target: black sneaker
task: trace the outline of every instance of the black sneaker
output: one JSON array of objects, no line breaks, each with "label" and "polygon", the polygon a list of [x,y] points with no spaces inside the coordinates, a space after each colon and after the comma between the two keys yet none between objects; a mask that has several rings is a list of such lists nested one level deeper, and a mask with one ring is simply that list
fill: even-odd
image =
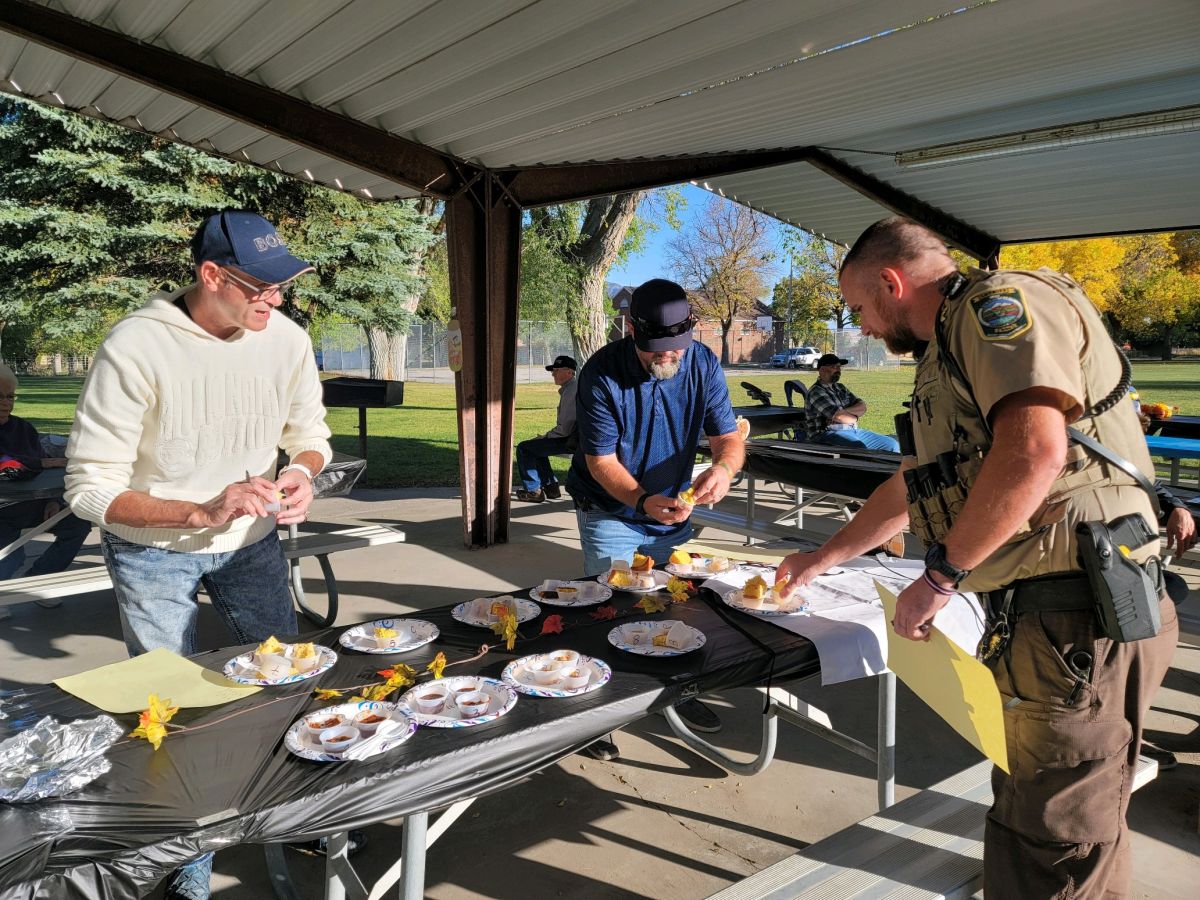
[{"label": "black sneaker", "polygon": [[722,727],[720,719],[712,709],[698,700],[694,699],[689,699],[676,704],[674,708],[679,716],[692,731],[704,733],[715,733],[720,731]]},{"label": "black sneaker", "polygon": [[1176,768],[1178,764],[1178,760],[1175,754],[1147,741],[1143,740],[1140,751],[1140,755],[1150,758],[1158,763],[1158,768],[1160,772]]},{"label": "black sneaker", "polygon": [[618,747],[611,739],[611,734],[604,738],[598,739],[582,749],[580,753],[593,759],[601,761],[612,761],[617,759],[621,756]]},{"label": "black sneaker", "polygon": [[553,484],[543,485],[542,490],[546,499],[556,500],[561,498],[560,484]]},{"label": "black sneaker", "polygon": [[516,499],[526,502],[533,503],[541,503],[545,501],[546,497],[541,489],[532,492],[522,488],[515,492]]},{"label": "black sneaker", "polygon": [[[306,842],[286,844],[289,848],[308,856],[317,857],[325,857],[327,850],[328,837],[323,837],[316,840]],[[351,830],[348,834],[348,847],[347,854],[351,858],[364,849],[368,839],[362,830]]]}]

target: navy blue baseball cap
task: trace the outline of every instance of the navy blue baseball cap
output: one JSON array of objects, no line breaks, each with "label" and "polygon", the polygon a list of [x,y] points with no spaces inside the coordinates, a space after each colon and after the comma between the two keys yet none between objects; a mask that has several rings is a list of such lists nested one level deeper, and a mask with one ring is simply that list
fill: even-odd
[{"label": "navy blue baseball cap", "polygon": [[291,254],[271,223],[260,215],[246,210],[226,210],[209,217],[202,223],[192,240],[192,250],[195,266],[207,261],[234,268],[266,284],[285,283],[306,272],[314,271],[314,267]]},{"label": "navy blue baseball cap", "polygon": [[695,324],[686,293],[680,285],[666,279],[651,279],[635,289],[632,295],[629,311],[634,327],[634,337],[636,345],[641,351],[652,352],[686,349],[692,342],[692,330]]}]

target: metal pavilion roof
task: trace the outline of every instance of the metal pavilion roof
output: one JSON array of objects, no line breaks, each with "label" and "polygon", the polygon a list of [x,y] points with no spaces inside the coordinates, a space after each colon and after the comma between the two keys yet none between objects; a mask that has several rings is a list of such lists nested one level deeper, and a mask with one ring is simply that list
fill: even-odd
[{"label": "metal pavilion roof", "polygon": [[[1200,131],[1120,140],[921,169],[900,168],[889,153],[979,137],[1200,103],[1200,4],[1192,0],[958,0],[606,0],[41,0],[10,0],[5,6],[41,5],[468,162],[492,169],[814,146],[1003,241],[1195,226],[1200,218]],[[6,31],[0,31],[0,89],[68,107],[214,152],[381,199],[414,196],[414,187]],[[712,188],[831,238],[847,242],[883,212],[876,201],[806,162],[709,179]]]}]

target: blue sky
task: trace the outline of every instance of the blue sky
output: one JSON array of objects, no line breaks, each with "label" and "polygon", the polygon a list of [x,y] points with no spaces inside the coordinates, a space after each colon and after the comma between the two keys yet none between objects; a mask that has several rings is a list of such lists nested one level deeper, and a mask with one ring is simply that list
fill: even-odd
[{"label": "blue sky", "polygon": [[[607,279],[612,283],[635,286],[657,276],[676,280],[670,268],[666,246],[677,232],[664,222],[660,222],[658,231],[651,234],[644,251],[621,267],[614,266]],[[680,215],[682,229],[687,229],[695,217],[714,195],[703,189],[687,184],[682,189],[686,204]],[[778,224],[772,219],[772,224]]]}]

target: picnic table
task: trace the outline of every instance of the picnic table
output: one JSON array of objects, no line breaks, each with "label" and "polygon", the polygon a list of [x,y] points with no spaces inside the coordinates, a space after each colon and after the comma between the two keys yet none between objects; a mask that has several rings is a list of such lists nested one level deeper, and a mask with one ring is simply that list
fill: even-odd
[{"label": "picnic table", "polygon": [[1152,419],[1149,427],[1148,434],[1163,437],[1176,437],[1200,440],[1200,416],[1174,415],[1166,419]]},{"label": "picnic table", "polygon": [[772,405],[733,406],[734,415],[746,418],[750,424],[750,436],[754,437],[766,434],[775,434],[791,428],[803,427],[806,420],[805,407],[799,407]]},{"label": "picnic table", "polygon": [[1178,437],[1166,437],[1155,435],[1149,435],[1146,439],[1151,455],[1164,458],[1169,460],[1171,469],[1170,484],[1175,485],[1180,483],[1180,460],[1187,459],[1200,459],[1200,440]]},{"label": "picnic table", "polygon": [[[542,608],[542,616],[521,627],[524,638],[511,653],[502,648],[447,673],[498,676],[511,659],[564,646],[608,661],[613,679],[600,690],[568,698],[546,699],[522,695],[510,712],[485,726],[450,729],[421,728],[410,740],[384,755],[356,763],[316,763],[296,757],[283,747],[282,736],[298,717],[335,701],[314,700],[313,688],[362,684],[389,662],[404,662],[421,672],[439,650],[452,662],[472,656],[493,634],[455,621],[449,605],[412,614],[440,628],[438,641],[394,657],[357,653],[338,647],[339,628],[310,633],[303,638],[336,648],[341,656],[331,670],[316,678],[264,691],[218,708],[181,710],[173,721],[184,726],[210,725],[202,730],[170,735],[156,753],[143,741],[125,741],[110,748],[111,771],[67,798],[0,807],[0,896],[7,900],[38,897],[123,899],[141,896],[172,869],[203,852],[235,843],[275,843],[331,835],[331,857],[336,855],[348,829],[404,816],[403,897],[421,897],[429,811],[461,808],[473,798],[509,786],[608,733],[692,694],[816,674],[820,668],[811,642],[764,620],[735,612],[706,591],[671,609],[669,615],[704,631],[708,640],[700,650],[670,659],[629,655],[607,644],[614,622],[592,620],[587,609]],[[24,688],[5,698],[0,740],[50,714],[65,721],[97,715],[99,711],[52,685]],[[246,648],[227,648],[193,657],[214,672]],[[562,614],[567,631],[535,638],[547,614]],[[280,896],[289,896],[280,850],[275,846],[273,879]],[[630,610],[639,597],[618,591],[611,602],[620,614]],[[133,729],[136,716],[118,716],[124,728]]]}]

